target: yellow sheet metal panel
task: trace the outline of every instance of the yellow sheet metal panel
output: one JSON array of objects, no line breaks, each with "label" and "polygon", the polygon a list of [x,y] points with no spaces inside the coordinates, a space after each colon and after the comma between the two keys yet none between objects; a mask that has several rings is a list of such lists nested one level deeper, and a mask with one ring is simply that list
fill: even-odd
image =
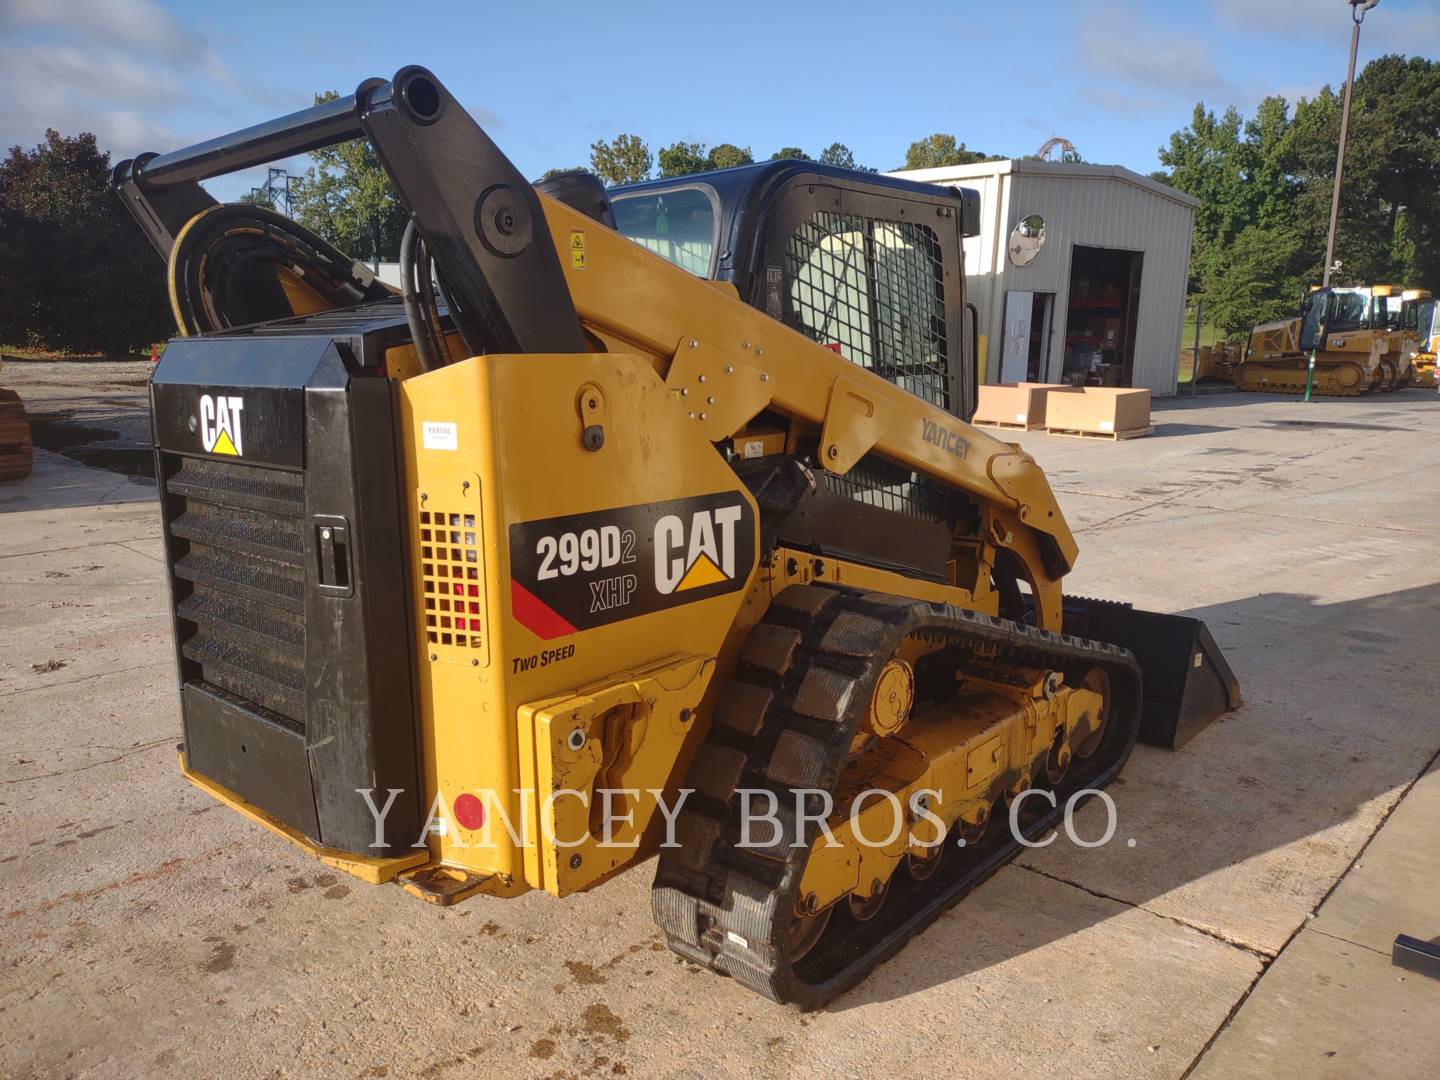
[{"label": "yellow sheet metal panel", "polygon": [[[578,693],[576,688],[615,683],[620,672],[641,671],[678,652],[704,661],[700,684],[688,683],[685,693],[702,698],[764,603],[746,605],[757,572],[758,514],[749,493],[674,399],[647,356],[612,354],[481,356],[401,382],[417,637],[422,644],[419,671],[425,799],[448,831],[427,837],[437,861],[535,887],[563,888],[558,870],[545,871],[542,848],[532,842],[549,782],[557,778],[550,727],[537,706],[522,723],[520,707]],[[642,754],[658,787],[673,789],[683,776],[698,736],[688,731],[678,746],[665,743],[663,768]]]}]

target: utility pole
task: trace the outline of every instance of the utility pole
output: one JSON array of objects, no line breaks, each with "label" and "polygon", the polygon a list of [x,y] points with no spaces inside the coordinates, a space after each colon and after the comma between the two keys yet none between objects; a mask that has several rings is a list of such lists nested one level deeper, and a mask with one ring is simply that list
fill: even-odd
[{"label": "utility pole", "polygon": [[1334,255],[1351,101],[1354,80],[1360,28],[1366,12],[1378,4],[1379,0],[1346,0],[1351,7],[1353,24],[1350,47],[1348,72],[1345,85],[1336,169],[1326,254],[1322,285],[1329,286],[1334,260]]}]

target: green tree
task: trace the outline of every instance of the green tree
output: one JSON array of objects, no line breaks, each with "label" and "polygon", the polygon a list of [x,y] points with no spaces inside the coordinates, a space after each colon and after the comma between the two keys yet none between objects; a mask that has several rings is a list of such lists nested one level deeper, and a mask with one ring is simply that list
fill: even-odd
[{"label": "green tree", "polygon": [[741,147],[728,143],[722,143],[711,149],[706,159],[706,167],[710,169],[722,169],[752,163],[753,157],[750,147]]},{"label": "green tree", "polygon": [[[291,207],[294,218],[352,257],[368,260],[395,260],[409,215],[368,139],[359,139],[313,151],[310,156],[315,163],[303,175],[290,178]],[[327,91],[315,95],[315,104],[330,102],[339,96],[335,91]]]},{"label": "green tree", "polygon": [[708,167],[704,144],[693,142],[678,141],[670,145],[658,151],[659,178],[671,178],[705,171]]},{"label": "green tree", "polygon": [[577,172],[590,172],[591,170],[581,166],[575,166],[568,168],[554,168],[546,170],[539,179],[544,180],[557,176]]},{"label": "green tree", "polygon": [[770,156],[770,161],[790,159],[807,161],[812,160],[801,148],[795,147],[783,147]]},{"label": "green tree", "polygon": [[1214,259],[1204,268],[1199,284],[1199,298],[1203,300],[1205,321],[1215,324],[1229,338],[1244,337],[1255,324],[1294,315],[1303,287],[1301,278],[1295,271],[1300,239],[1293,231],[1250,225],[1241,229],[1229,246],[1223,259]]},{"label": "green tree", "polygon": [[41,144],[27,151],[15,145],[0,165],[0,339],[60,350],[122,352],[143,348],[174,333],[164,285],[164,265],[109,187],[109,154],[100,150],[93,134],[64,137],[51,128]]},{"label": "green tree", "polygon": [[[1160,178],[1199,199],[1192,248],[1191,289],[1206,301],[1208,312],[1237,332],[1247,317],[1262,321],[1293,310],[1303,288],[1322,279],[1341,112],[1341,93],[1328,86],[1292,107],[1280,96],[1264,99],[1248,122],[1232,107],[1219,116],[1198,104],[1188,127],[1173,134],[1159,155],[1167,170]],[[1371,62],[1356,79],[1337,234],[1338,283],[1391,282],[1435,288],[1440,278],[1440,62],[1387,55]]]},{"label": "green tree", "polygon": [[609,187],[639,182],[648,179],[654,163],[653,157],[647,144],[635,134],[622,133],[610,141],[598,140],[591,145],[591,168]]},{"label": "green tree", "polygon": [[907,149],[903,168],[909,170],[976,163],[1001,158],[970,150],[952,134],[937,133],[911,143]]},{"label": "green tree", "polygon": [[819,163],[831,166],[850,169],[858,168],[852,151],[844,144],[836,142],[826,147],[819,155]]}]

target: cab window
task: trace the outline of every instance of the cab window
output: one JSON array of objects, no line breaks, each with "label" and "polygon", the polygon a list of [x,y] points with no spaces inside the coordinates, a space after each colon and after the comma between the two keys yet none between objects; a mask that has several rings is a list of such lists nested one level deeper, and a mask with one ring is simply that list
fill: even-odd
[{"label": "cab window", "polygon": [[676,265],[702,278],[713,277],[718,235],[718,219],[715,196],[705,187],[689,185],[658,191],[647,191],[613,197],[612,203],[618,232]]}]

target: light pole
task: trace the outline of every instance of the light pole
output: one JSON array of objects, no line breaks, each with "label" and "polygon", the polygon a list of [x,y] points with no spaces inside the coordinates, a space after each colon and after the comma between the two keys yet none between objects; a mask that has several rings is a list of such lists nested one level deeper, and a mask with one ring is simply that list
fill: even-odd
[{"label": "light pole", "polygon": [[1353,24],[1350,48],[1348,72],[1345,87],[1340,134],[1328,237],[1322,285],[1329,286],[1334,259],[1334,252],[1351,101],[1354,79],[1360,27],[1366,12],[1378,4],[1379,0],[1347,0],[1352,9]]}]

